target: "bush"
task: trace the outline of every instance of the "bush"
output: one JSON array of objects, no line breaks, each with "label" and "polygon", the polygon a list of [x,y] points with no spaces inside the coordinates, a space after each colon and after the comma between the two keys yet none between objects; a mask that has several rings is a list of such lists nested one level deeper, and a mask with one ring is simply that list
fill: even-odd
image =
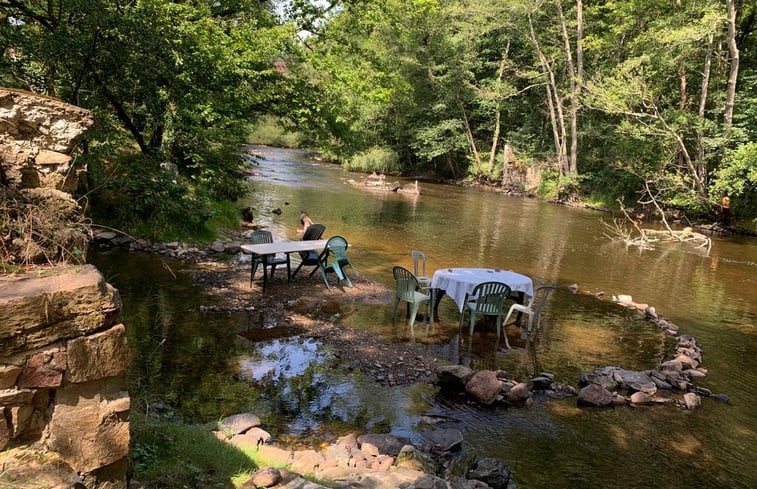
[{"label": "bush", "polygon": [[300,133],[287,131],[279,122],[278,119],[272,116],[267,116],[260,121],[253,129],[248,137],[248,141],[252,144],[256,144],[287,148],[300,148],[303,137]]},{"label": "bush", "polygon": [[713,174],[713,183],[710,188],[710,195],[719,202],[722,197],[727,196],[731,199],[731,205],[734,213],[739,213],[752,218],[757,212],[757,143],[752,142],[743,145],[736,149],[727,153],[720,168]]},{"label": "bush", "polygon": [[101,160],[89,162],[89,183],[93,190],[88,194],[92,216],[97,222],[122,231],[133,236],[162,241],[194,239],[200,241],[208,241],[216,238],[218,226],[236,226],[239,222],[238,212],[233,204],[216,201],[201,187],[191,185],[168,166],[163,168],[139,154],[123,154],[106,163]]},{"label": "bush", "polygon": [[399,171],[399,159],[397,153],[390,148],[374,147],[367,151],[355,155],[349,160],[342,164],[343,168],[350,171],[370,172],[389,173]]}]

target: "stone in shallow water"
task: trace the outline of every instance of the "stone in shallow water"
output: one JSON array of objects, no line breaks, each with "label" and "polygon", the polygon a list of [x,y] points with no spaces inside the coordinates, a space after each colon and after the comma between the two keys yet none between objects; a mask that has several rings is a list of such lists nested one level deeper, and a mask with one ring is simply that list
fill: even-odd
[{"label": "stone in shallow water", "polygon": [[390,434],[363,434],[358,436],[357,440],[363,450],[366,449],[362,446],[365,444],[371,444],[379,453],[392,456],[396,456],[407,442],[407,441]]},{"label": "stone in shallow water", "polygon": [[693,409],[701,405],[701,397],[694,393],[691,392],[684,394],[684,402],[687,409]]},{"label": "stone in shallow water", "polygon": [[503,461],[491,458],[482,458],[477,464],[475,468],[468,473],[468,478],[478,480],[487,484],[494,489],[507,489],[510,478],[510,469]]},{"label": "stone in shallow water", "polygon": [[502,389],[502,381],[497,378],[495,372],[488,370],[483,370],[474,374],[465,386],[467,392],[483,404],[492,404]]},{"label": "stone in shallow water", "polygon": [[577,403],[594,406],[606,406],[611,404],[613,400],[613,394],[601,386],[596,384],[589,384],[581,389],[578,394]]},{"label": "stone in shallow water", "polygon": [[458,429],[450,428],[452,429],[444,429],[432,431],[424,434],[424,437],[431,442],[433,450],[443,452],[452,450],[457,447],[459,447],[463,440],[462,432]]}]

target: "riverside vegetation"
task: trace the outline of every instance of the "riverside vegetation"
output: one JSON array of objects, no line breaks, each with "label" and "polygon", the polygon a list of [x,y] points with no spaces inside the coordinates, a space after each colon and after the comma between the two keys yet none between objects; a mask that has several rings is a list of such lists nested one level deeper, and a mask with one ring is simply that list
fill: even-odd
[{"label": "riverside vegetation", "polygon": [[[257,141],[310,147],[354,170],[393,172],[491,184],[536,192],[548,199],[614,207],[620,197],[631,207],[642,196],[689,218],[726,219],[734,216],[749,227],[757,212],[756,72],[757,24],[754,4],[735,0],[664,4],[648,0],[626,0],[608,5],[584,5],[582,1],[482,1],[472,10],[465,1],[406,1],[172,2],[167,0],[115,3],[102,0],[74,3],[51,1],[48,5],[13,1],[0,3],[0,34],[5,48],[0,69],[0,84],[49,95],[93,111],[96,126],[79,146],[75,164],[88,172],[81,194],[95,220],[138,237],[167,240],[196,236],[207,241],[234,208],[228,205],[244,192],[239,182],[244,163],[238,148],[254,134]],[[541,177],[538,189],[525,189],[517,175],[531,169]]]}]

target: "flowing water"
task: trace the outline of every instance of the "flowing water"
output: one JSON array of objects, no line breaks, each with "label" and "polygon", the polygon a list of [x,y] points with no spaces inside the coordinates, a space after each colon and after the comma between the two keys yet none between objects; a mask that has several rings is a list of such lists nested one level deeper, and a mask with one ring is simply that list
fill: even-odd
[{"label": "flowing water", "polygon": [[[94,254],[92,259],[123,294],[125,319],[136,353],[131,378],[143,409],[169,409],[185,421],[204,421],[246,410],[255,410],[282,440],[286,433],[309,434],[342,429],[387,431],[417,439],[433,418],[441,427],[457,427],[481,455],[501,458],[511,464],[514,484],[521,488],[692,487],[757,488],[757,240],[745,238],[715,238],[710,254],[682,245],[663,245],[643,252],[612,242],[605,236],[607,215],[592,211],[560,207],[530,199],[421,182],[421,195],[369,192],[349,185],[346,180],[361,178],[296,151],[257,148],[266,158],[249,158],[254,172],[250,202],[257,221],[268,225],[278,238],[298,239],[299,209],[327,226],[325,236],[342,235],[350,242],[350,257],[361,273],[392,288],[391,267],[396,264],[411,268],[410,249],[425,251],[429,269],[463,266],[509,269],[531,276],[535,282],[561,285],[545,309],[535,351],[528,352],[516,335],[512,351],[496,350],[494,332],[476,330],[472,344],[457,336],[457,309],[448,298],[441,301],[441,323],[434,325],[427,347],[447,361],[471,363],[478,368],[502,368],[518,379],[543,370],[554,372],[558,382],[576,385],[579,372],[610,364],[632,369],[652,368],[668,350],[660,334],[635,314],[606,300],[613,295],[630,294],[636,302],[653,304],[658,312],[698,339],[709,374],[699,385],[731,397],[728,405],[705,397],[701,408],[689,412],[673,406],[631,407],[598,410],[577,408],[575,400],[539,400],[530,408],[483,408],[438,395],[434,389],[424,385],[389,388],[333,368],[339,360],[317,341],[280,332],[251,345],[239,339],[237,331],[260,331],[261,318],[252,313],[226,315],[203,312],[199,305],[210,303],[177,264],[167,266],[154,256],[122,253]],[[375,329],[395,341],[410,341],[405,327],[390,322],[391,304],[353,304],[342,322],[354,327]],[[581,291],[604,293],[605,300],[567,290],[569,284],[577,284]]]}]

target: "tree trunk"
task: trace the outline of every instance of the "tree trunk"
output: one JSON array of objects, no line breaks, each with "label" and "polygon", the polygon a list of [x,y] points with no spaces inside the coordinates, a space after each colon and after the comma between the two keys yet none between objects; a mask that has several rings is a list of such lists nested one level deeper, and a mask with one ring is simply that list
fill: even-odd
[{"label": "tree trunk", "polygon": [[[501,126],[501,104],[498,100],[495,117],[495,126],[492,138],[492,143],[489,158],[488,168],[490,175],[493,172],[496,153]],[[509,49],[509,42],[508,46],[503,54],[498,71],[497,83],[501,82],[504,71],[505,63]]]},{"label": "tree trunk", "polygon": [[736,13],[735,0],[726,0],[728,15],[728,43],[730,62],[730,71],[727,86],[726,103],[724,117],[724,123],[727,135],[730,132],[732,124],[739,64],[739,52],[736,41]]},{"label": "tree trunk", "polygon": [[570,111],[569,109],[571,138],[570,147],[570,154],[567,172],[570,177],[575,177],[577,173],[577,144],[578,146],[577,136],[578,89],[576,79],[576,71],[574,66],[571,46],[564,15],[560,2],[557,2],[558,13],[561,27],[568,74],[569,78],[570,96]]},{"label": "tree trunk", "polygon": [[566,137],[562,107],[562,101],[559,95],[553,71],[546,57],[541,50],[536,37],[531,16],[528,16],[529,32],[529,39],[536,53],[545,72],[548,76],[547,93],[547,99],[550,111],[550,117],[553,129],[553,133],[558,160],[558,164],[561,176],[565,174],[569,169],[567,165]]},{"label": "tree trunk", "polygon": [[[700,119],[704,119],[709,87],[709,82],[711,70],[712,49],[713,39],[712,32],[708,37],[707,51],[705,57],[698,113]],[[703,139],[703,133],[702,129],[697,129],[697,162],[696,166],[700,177],[706,175],[705,151]]]},{"label": "tree trunk", "polygon": [[474,159],[476,176],[479,176],[481,173],[481,168],[482,164],[479,152],[478,151],[474,137],[472,133],[465,109],[461,101],[458,99],[459,108],[460,108],[463,120],[465,130],[465,134],[469,144],[471,153]]}]

